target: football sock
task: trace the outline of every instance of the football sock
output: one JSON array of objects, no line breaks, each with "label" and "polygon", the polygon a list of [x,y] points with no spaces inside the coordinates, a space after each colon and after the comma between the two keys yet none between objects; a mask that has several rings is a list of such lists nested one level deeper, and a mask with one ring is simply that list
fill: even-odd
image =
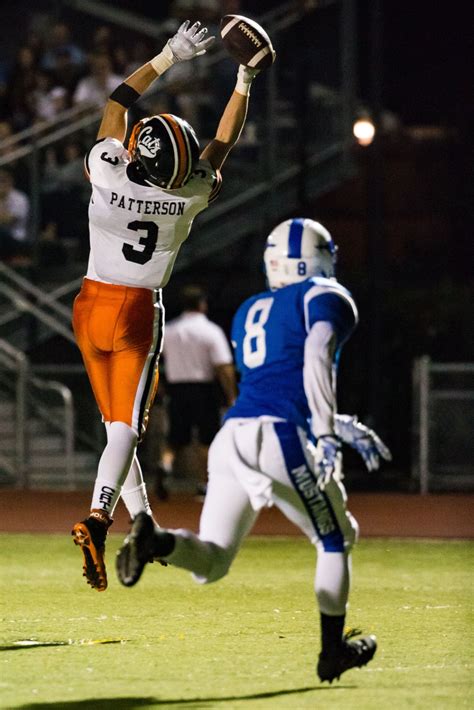
[{"label": "football sock", "polygon": [[132,519],[139,513],[143,511],[151,515],[152,513],[144,481],[142,472],[138,458],[135,454],[128,474],[122,488],[121,496]]},{"label": "football sock", "polygon": [[340,616],[345,614],[349,593],[351,560],[349,554],[344,552],[329,552],[318,549],[317,563],[315,581],[315,590],[318,602],[320,612],[329,616]]},{"label": "football sock", "polygon": [[126,424],[122,422],[112,422],[106,426],[108,440],[99,462],[97,477],[92,498],[91,509],[105,510],[111,517],[121,492],[122,484],[128,473],[136,450],[137,437],[133,430]]},{"label": "football sock", "polygon": [[320,614],[321,626],[321,634],[322,652],[328,654],[338,650],[341,645],[345,620],[345,615],[339,616],[330,616],[322,613]]},{"label": "football sock", "polygon": [[138,513],[145,512],[150,515],[152,514],[151,508],[148,500],[145,483],[143,483],[133,488],[125,490],[125,486],[122,490],[121,496],[132,519],[134,519]]},{"label": "football sock", "polygon": [[[188,530],[178,529],[169,534],[173,539],[173,547],[167,552],[161,546],[162,532],[159,536],[155,548],[157,557],[165,557],[174,566],[186,569],[204,581],[214,581],[207,578],[215,564],[218,569],[221,560],[218,553],[219,548],[212,543],[203,541],[194,533]],[[229,566],[225,565],[225,572]],[[225,573],[215,577],[217,579]]]},{"label": "football sock", "polygon": [[104,512],[111,517],[112,517],[116,504],[120,496],[121,486],[119,486],[112,481],[97,477],[95,483],[92,498],[91,507],[91,511]]}]

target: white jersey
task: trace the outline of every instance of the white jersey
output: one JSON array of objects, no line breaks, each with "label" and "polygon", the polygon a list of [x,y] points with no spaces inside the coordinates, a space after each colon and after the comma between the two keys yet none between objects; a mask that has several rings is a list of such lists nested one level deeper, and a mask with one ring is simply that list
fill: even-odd
[{"label": "white jersey", "polygon": [[121,142],[113,138],[105,138],[94,145],[86,157],[85,164],[92,186],[92,194],[89,209],[90,253],[87,278],[108,283],[153,289],[164,287],[169,280],[178,251],[189,234],[195,216],[207,207],[219,190],[221,177],[207,161],[199,161],[197,168],[185,186],[179,189],[168,190],[135,182],[130,179],[128,168],[130,161],[130,155]]}]

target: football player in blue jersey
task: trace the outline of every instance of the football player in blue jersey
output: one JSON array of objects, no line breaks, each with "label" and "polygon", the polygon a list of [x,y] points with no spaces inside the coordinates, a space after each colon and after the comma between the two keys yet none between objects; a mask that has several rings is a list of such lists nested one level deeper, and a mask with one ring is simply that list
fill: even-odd
[{"label": "football player in blue jersey", "polygon": [[244,301],[234,317],[232,334],[236,363],[241,376],[239,397],[227,414],[225,423],[209,449],[209,480],[198,536],[187,530],[158,530],[149,515],[138,515],[117,557],[117,573],[124,586],[136,584],[146,563],[156,558],[189,570],[200,584],[222,579],[262,508],[275,505],[318,547],[315,588],[320,613],[322,646],[316,670],[321,681],[331,681],[351,668],[367,665],[376,651],[376,638],[371,635],[354,639],[343,632],[350,585],[350,552],[358,536],[358,525],[346,507],[346,494],[342,482],[342,442],[348,443],[360,453],[370,471],[378,467],[381,458],[390,459],[390,453],[378,436],[354,417],[336,414],[336,369],[341,349],[358,322],[357,308],[351,295],[335,278],[336,247],[327,229],[311,219],[290,219],[277,226],[269,236],[263,256],[269,289]]}]

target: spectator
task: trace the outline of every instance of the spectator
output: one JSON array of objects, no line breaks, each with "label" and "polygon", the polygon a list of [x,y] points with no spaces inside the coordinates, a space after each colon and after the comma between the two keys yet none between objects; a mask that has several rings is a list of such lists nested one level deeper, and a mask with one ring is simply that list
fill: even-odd
[{"label": "spectator", "polygon": [[52,74],[54,84],[62,87],[67,90],[69,95],[72,95],[76,87],[81,70],[81,68],[74,64],[72,57],[67,49],[57,50],[55,71]]},{"label": "spectator", "polygon": [[66,54],[68,55],[72,64],[79,68],[83,66],[85,62],[85,57],[83,52],[76,44],[71,41],[70,28],[63,22],[57,22],[52,28],[48,38],[49,47],[44,54],[41,63],[41,68],[54,74],[57,69],[62,57]]},{"label": "spectator", "polygon": [[0,169],[0,259],[9,259],[13,257],[25,255],[26,251],[28,233],[27,228],[29,210],[29,199],[24,193],[14,188],[14,183],[12,175],[6,169]]},{"label": "spectator", "polygon": [[202,487],[207,478],[207,459],[208,447],[220,427],[219,396],[215,386],[216,377],[222,388],[227,407],[231,406],[236,396],[236,385],[232,354],[223,330],[207,318],[208,303],[204,292],[199,286],[187,286],[181,294],[182,314],[167,325],[163,351],[165,376],[167,381],[169,427],[168,444],[170,448],[171,462],[167,462],[169,469],[183,449],[192,442],[193,429],[196,429],[199,455],[199,476]]},{"label": "spectator", "polygon": [[51,79],[47,73],[43,72],[38,72],[36,76],[36,88],[34,94],[34,107],[36,119],[40,121],[53,121],[57,115],[66,109],[68,100],[66,88],[59,86],[52,87],[51,83]]},{"label": "spectator", "polygon": [[90,195],[90,186],[84,177],[83,159],[81,146],[76,141],[70,141],[64,146],[63,155],[63,160],[60,165],[53,150],[47,153],[47,161],[45,169],[45,183],[46,191],[53,192],[70,192],[76,194],[83,192],[87,197],[87,201]]},{"label": "spectator", "polygon": [[128,58],[127,53],[125,49],[122,45],[117,45],[113,47],[111,55],[114,71],[120,75],[126,76],[127,72],[126,70],[128,63]]},{"label": "spectator", "polygon": [[131,54],[123,74],[128,75],[132,73],[146,62],[148,58],[152,53],[152,46],[150,41],[146,39],[140,39],[136,41],[131,49]]},{"label": "spectator", "polygon": [[42,200],[42,222],[45,234],[48,242],[52,241],[50,236],[53,231],[58,240],[75,240],[80,246],[83,238],[87,233],[87,206],[90,196],[90,185],[84,178],[84,172],[82,150],[80,144],[74,141],[70,141],[64,145],[59,161],[54,150],[49,149],[46,154],[46,162],[44,173]]},{"label": "spectator", "polygon": [[92,41],[93,43],[92,53],[97,55],[102,54],[111,55],[113,46],[113,38],[110,26],[102,25],[95,30]]},{"label": "spectator", "polygon": [[123,77],[118,76],[112,72],[111,61],[109,57],[105,54],[101,54],[92,56],[91,63],[91,70],[90,74],[81,80],[78,85],[74,94],[73,100],[75,104],[103,106],[114,89],[123,81]]},{"label": "spectator", "polygon": [[32,49],[26,46],[22,46],[18,51],[14,65],[8,81],[7,96],[7,104],[10,118],[15,130],[21,130],[31,125],[34,118],[34,105],[33,100],[36,78],[36,57]]}]

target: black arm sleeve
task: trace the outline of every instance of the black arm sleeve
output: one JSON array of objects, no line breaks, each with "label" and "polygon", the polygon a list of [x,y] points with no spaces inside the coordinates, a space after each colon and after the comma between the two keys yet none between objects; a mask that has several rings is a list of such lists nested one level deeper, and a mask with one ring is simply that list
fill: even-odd
[{"label": "black arm sleeve", "polygon": [[123,106],[126,110],[127,109],[140,98],[140,94],[134,89],[124,82],[113,91],[109,98]]}]

